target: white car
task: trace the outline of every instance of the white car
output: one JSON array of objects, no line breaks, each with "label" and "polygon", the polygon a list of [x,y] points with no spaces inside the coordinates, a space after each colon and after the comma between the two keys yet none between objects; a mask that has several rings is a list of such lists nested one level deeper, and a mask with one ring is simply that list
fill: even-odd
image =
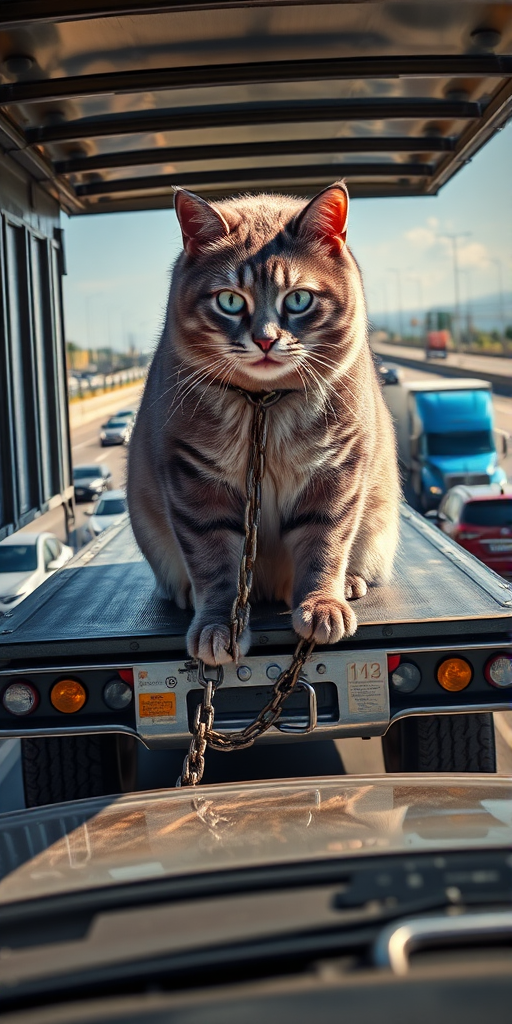
[{"label": "white car", "polygon": [[0,542],[0,613],[8,613],[58,569],[73,557],[73,549],[62,543],[54,534],[45,532],[39,533],[17,532]]},{"label": "white car", "polygon": [[118,489],[103,495],[93,508],[90,513],[85,513],[90,515],[89,531],[92,537],[96,536],[112,524],[118,522],[127,510],[126,496],[124,490]]}]

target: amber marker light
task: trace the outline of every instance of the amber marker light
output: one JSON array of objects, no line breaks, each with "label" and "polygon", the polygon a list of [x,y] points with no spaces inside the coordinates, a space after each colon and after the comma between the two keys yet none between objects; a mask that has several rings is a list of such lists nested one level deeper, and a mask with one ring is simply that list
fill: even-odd
[{"label": "amber marker light", "polygon": [[56,683],[52,688],[50,698],[53,707],[59,711],[66,714],[70,714],[78,712],[85,705],[87,698],[87,694],[83,685],[75,680],[69,679],[64,679]]},{"label": "amber marker light", "polygon": [[452,692],[456,692],[464,690],[469,684],[472,678],[473,672],[471,665],[464,659],[459,657],[453,657],[445,660],[440,664],[437,670],[437,679],[440,685],[446,690]]}]

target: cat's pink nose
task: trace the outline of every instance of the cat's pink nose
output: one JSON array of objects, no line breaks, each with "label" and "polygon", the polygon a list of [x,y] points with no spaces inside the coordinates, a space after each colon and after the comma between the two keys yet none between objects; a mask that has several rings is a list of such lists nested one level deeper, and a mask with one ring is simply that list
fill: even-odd
[{"label": "cat's pink nose", "polygon": [[266,338],[260,339],[254,338],[254,343],[260,347],[265,353],[269,351],[272,346],[275,342],[275,339],[270,339]]}]

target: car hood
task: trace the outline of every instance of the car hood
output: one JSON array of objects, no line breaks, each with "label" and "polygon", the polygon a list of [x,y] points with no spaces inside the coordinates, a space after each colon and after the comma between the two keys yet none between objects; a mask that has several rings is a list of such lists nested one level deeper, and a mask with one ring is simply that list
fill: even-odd
[{"label": "car hood", "polygon": [[50,895],[165,877],[195,876],[228,870],[398,853],[512,847],[512,781],[504,777],[440,775],[422,776],[395,775],[378,777],[342,777],[209,786],[80,801],[5,814],[0,818],[0,847],[5,853],[0,884],[0,905]]},{"label": "car hood", "polygon": [[26,572],[22,572],[0,573],[0,600],[2,595],[12,595],[22,590],[28,583],[31,577],[38,570],[33,570]]},{"label": "car hood", "polygon": [[103,432],[108,435],[109,434],[119,434],[125,431],[127,426],[128,425],[124,424],[118,427],[107,427],[103,428]]}]

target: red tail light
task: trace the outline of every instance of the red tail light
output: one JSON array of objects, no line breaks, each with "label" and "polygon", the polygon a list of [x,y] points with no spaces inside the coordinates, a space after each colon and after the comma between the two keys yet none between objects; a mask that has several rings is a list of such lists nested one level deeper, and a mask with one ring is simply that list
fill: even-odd
[{"label": "red tail light", "polygon": [[129,668],[130,669],[118,669],[118,673],[122,680],[129,685],[133,687],[134,681],[133,669]]}]

